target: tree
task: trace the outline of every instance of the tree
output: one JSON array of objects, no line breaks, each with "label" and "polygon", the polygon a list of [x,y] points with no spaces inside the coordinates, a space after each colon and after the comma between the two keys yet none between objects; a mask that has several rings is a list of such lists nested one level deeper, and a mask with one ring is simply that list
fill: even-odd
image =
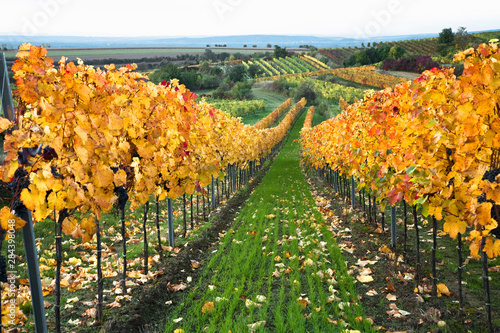
[{"label": "tree", "polygon": [[302,98],[306,98],[308,103],[314,105],[316,102],[317,95],[314,89],[314,85],[312,82],[308,81],[303,81],[297,88],[294,94],[294,100],[298,101]]},{"label": "tree", "polygon": [[288,56],[288,51],[287,53],[286,47],[282,48],[278,45],[275,45],[274,53],[274,57],[277,58],[284,58]]},{"label": "tree", "polygon": [[216,66],[215,66],[211,68],[211,74],[216,76],[220,76],[221,75],[223,71],[220,67]]},{"label": "tree", "polygon": [[236,65],[232,67],[229,73],[229,78],[232,82],[236,82],[243,81],[245,77],[245,67],[242,65]]},{"label": "tree", "polygon": [[468,33],[465,27],[460,27],[457,31],[454,36],[455,45],[458,50],[465,50],[473,41],[473,36]]},{"label": "tree", "polygon": [[387,45],[379,45],[376,49],[377,57],[378,61],[382,61],[388,58],[390,50],[390,47]]},{"label": "tree", "polygon": [[391,47],[389,52],[388,55],[389,58],[398,59],[402,58],[406,52],[404,48],[398,45],[394,45],[396,46]]},{"label": "tree", "polygon": [[452,45],[454,40],[454,36],[453,32],[451,28],[444,28],[440,33],[438,39],[438,44],[445,44],[450,46]]},{"label": "tree", "polygon": [[259,75],[261,72],[260,66],[253,64],[252,65],[251,64],[247,70],[247,71],[250,77],[253,78]]},{"label": "tree", "polygon": [[185,71],[181,71],[180,75],[179,80],[180,83],[185,85],[187,88],[192,89],[199,88],[199,87],[201,83],[201,76],[197,71],[183,70]]},{"label": "tree", "polygon": [[267,44],[267,48],[272,48],[272,45],[271,44]]},{"label": "tree", "polygon": [[205,51],[202,57],[200,57],[204,60],[214,61],[217,60],[217,56],[213,51],[209,49],[205,49]]},{"label": "tree", "polygon": [[166,67],[156,70],[152,73],[149,76],[150,80],[155,83],[157,84],[163,81],[169,81],[172,79],[176,78],[180,78],[180,74],[181,74],[180,70],[177,65],[169,63]]},{"label": "tree", "polygon": [[235,99],[237,99],[241,100],[246,98],[250,98],[251,96],[250,91],[251,93],[251,85],[246,82],[237,82],[233,87],[231,90],[231,94],[233,95]]},{"label": "tree", "polygon": [[210,66],[210,62],[208,61],[204,61],[200,64],[199,71],[202,73],[206,74],[210,73],[211,69]]},{"label": "tree", "polygon": [[438,43],[436,49],[438,53],[442,56],[447,56],[448,54],[455,53],[454,42],[454,38],[455,36],[451,28],[446,28],[441,31],[438,38]]}]

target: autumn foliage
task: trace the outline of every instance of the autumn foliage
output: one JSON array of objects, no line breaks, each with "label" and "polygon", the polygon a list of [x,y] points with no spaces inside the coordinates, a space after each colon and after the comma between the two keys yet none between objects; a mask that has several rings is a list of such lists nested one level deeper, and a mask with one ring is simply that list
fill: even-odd
[{"label": "autumn foliage", "polygon": [[454,238],[460,233],[468,238],[472,255],[478,255],[482,238],[486,237],[484,250],[490,258],[500,255],[500,240],[493,237],[489,232],[499,226],[494,218],[500,205],[500,179],[484,179],[485,171],[500,169],[500,52],[497,44],[481,45],[476,49],[470,49],[456,55],[456,60],[464,60],[465,71],[458,79],[453,73],[453,69],[435,69],[425,72],[412,82],[404,82],[395,87],[367,94],[363,100],[347,106],[340,115],[323,123],[302,135],[303,154],[307,162],[318,168],[329,166],[347,175],[354,175],[359,181],[359,187],[370,190],[384,206],[403,200],[413,205],[420,205],[424,215],[432,215],[438,220],[444,220],[444,231]]},{"label": "autumn foliage", "polygon": [[[70,216],[63,221],[63,231],[85,241],[90,239],[95,232],[95,218],[99,219],[102,213],[109,211],[118,199],[115,189],[123,186],[129,194],[132,210],[147,202],[154,193],[160,200],[191,194],[212,182],[212,178],[222,177],[225,169],[230,163],[245,168],[249,161],[257,161],[268,153],[286,134],[295,117],[305,104],[305,100],[299,102],[277,127],[248,126],[203,102],[199,104],[195,102],[196,96],[175,80],[157,85],[151,82],[142,74],[134,72],[135,66],[117,68],[111,65],[101,69],[86,65],[80,61],[76,64],[63,58],[56,67],[44,48],[24,44],[19,49],[18,58],[12,69],[15,75],[17,89],[13,94],[18,103],[16,124],[0,118],[1,130],[14,129],[11,134],[6,134],[4,149],[7,154],[4,165],[0,166],[0,174],[4,182],[10,182],[18,168],[24,168],[29,174],[30,186],[21,192],[21,198],[26,207],[32,211],[35,222],[56,216],[63,210],[69,212],[92,213],[87,217],[78,220]],[[40,154],[34,156],[28,155],[25,161],[17,157],[20,150],[42,146]],[[290,100],[278,110],[280,115],[290,107]]]}]

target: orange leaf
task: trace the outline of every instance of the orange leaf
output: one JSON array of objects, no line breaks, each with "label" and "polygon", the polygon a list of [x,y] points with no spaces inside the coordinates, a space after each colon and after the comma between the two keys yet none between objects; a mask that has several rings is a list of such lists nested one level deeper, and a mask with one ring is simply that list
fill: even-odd
[{"label": "orange leaf", "polygon": [[437,291],[438,297],[441,297],[443,295],[450,296],[450,292],[448,288],[445,284],[441,283],[437,285]]},{"label": "orange leaf", "polygon": [[203,312],[201,313],[209,313],[213,311],[215,307],[213,302],[210,302],[206,301],[202,307],[201,311]]}]

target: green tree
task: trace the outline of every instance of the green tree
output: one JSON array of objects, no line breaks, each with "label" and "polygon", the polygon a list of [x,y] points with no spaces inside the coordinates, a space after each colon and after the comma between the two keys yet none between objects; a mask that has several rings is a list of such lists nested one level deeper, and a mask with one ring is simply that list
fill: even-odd
[{"label": "green tree", "polygon": [[449,46],[453,45],[454,39],[454,34],[451,28],[444,28],[440,33],[438,39],[438,44],[445,44]]},{"label": "green tree", "polygon": [[287,53],[286,47],[282,48],[278,45],[275,45],[274,53],[274,57],[277,58],[283,58],[288,56],[288,51]]},{"label": "green tree", "polygon": [[223,72],[222,68],[218,67],[219,66],[215,66],[211,68],[211,74],[217,76],[221,76],[221,75]]},{"label": "green tree", "polygon": [[394,45],[396,46],[391,47],[389,52],[388,55],[389,58],[398,59],[402,58],[406,52],[404,48],[398,45]]},{"label": "green tree", "polygon": [[302,98],[305,98],[309,104],[314,105],[316,102],[317,95],[314,89],[314,85],[312,82],[308,81],[303,81],[297,88],[295,91],[294,96],[294,100],[298,101]]},{"label": "green tree", "polygon": [[245,75],[246,71],[244,66],[242,65],[234,65],[229,72],[229,79],[233,82],[237,82],[242,81],[245,79]]},{"label": "green tree", "polygon": [[185,71],[181,71],[180,75],[179,80],[180,83],[185,85],[187,88],[191,89],[195,89],[200,87],[201,83],[201,76],[198,71],[188,70],[183,70]]},{"label": "green tree", "polygon": [[465,27],[460,27],[457,31],[454,36],[454,40],[456,48],[459,50],[465,50],[473,41],[473,36],[468,33]]},{"label": "green tree", "polygon": [[211,72],[210,64],[212,64],[208,61],[203,61],[200,65],[199,70],[201,73],[208,74]]},{"label": "green tree", "polygon": [[456,49],[454,43],[455,36],[451,28],[446,28],[441,31],[438,38],[438,43],[436,47],[436,50],[441,56],[446,57],[447,55],[452,54],[456,52]]},{"label": "green tree", "polygon": [[390,47],[387,45],[381,45],[377,47],[376,48],[376,52],[378,61],[376,62],[383,61],[388,58],[390,50]]},{"label": "green tree", "polygon": [[241,100],[251,98],[251,88],[250,84],[245,81],[241,82],[237,82],[230,91],[234,98],[237,99]]},{"label": "green tree", "polygon": [[166,67],[156,70],[149,75],[150,80],[155,83],[157,84],[163,81],[169,81],[172,79],[181,77],[180,76],[180,70],[178,66],[170,63],[166,65]]},{"label": "green tree", "polygon": [[247,70],[247,71],[250,77],[253,78],[259,75],[261,72],[260,66],[253,64],[252,65],[251,64]]}]

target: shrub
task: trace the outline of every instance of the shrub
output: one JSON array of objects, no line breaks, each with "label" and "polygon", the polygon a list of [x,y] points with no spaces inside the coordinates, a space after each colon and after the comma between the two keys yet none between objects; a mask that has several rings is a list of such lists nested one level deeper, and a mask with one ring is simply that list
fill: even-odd
[{"label": "shrub", "polygon": [[430,56],[426,55],[427,56],[407,57],[396,60],[392,58],[388,58],[384,61],[382,69],[385,70],[396,70],[412,72],[420,73],[424,71],[435,67],[439,68],[440,64],[433,60]]},{"label": "shrub", "polygon": [[310,105],[314,105],[316,102],[317,95],[314,89],[314,85],[312,82],[308,81],[303,81],[297,88],[294,94],[294,100],[298,101],[302,98],[305,98]]},{"label": "shrub", "polygon": [[250,99],[251,97],[251,87],[249,83],[245,82],[237,82],[232,88],[230,91],[234,98],[237,99],[241,100],[246,99]]}]

